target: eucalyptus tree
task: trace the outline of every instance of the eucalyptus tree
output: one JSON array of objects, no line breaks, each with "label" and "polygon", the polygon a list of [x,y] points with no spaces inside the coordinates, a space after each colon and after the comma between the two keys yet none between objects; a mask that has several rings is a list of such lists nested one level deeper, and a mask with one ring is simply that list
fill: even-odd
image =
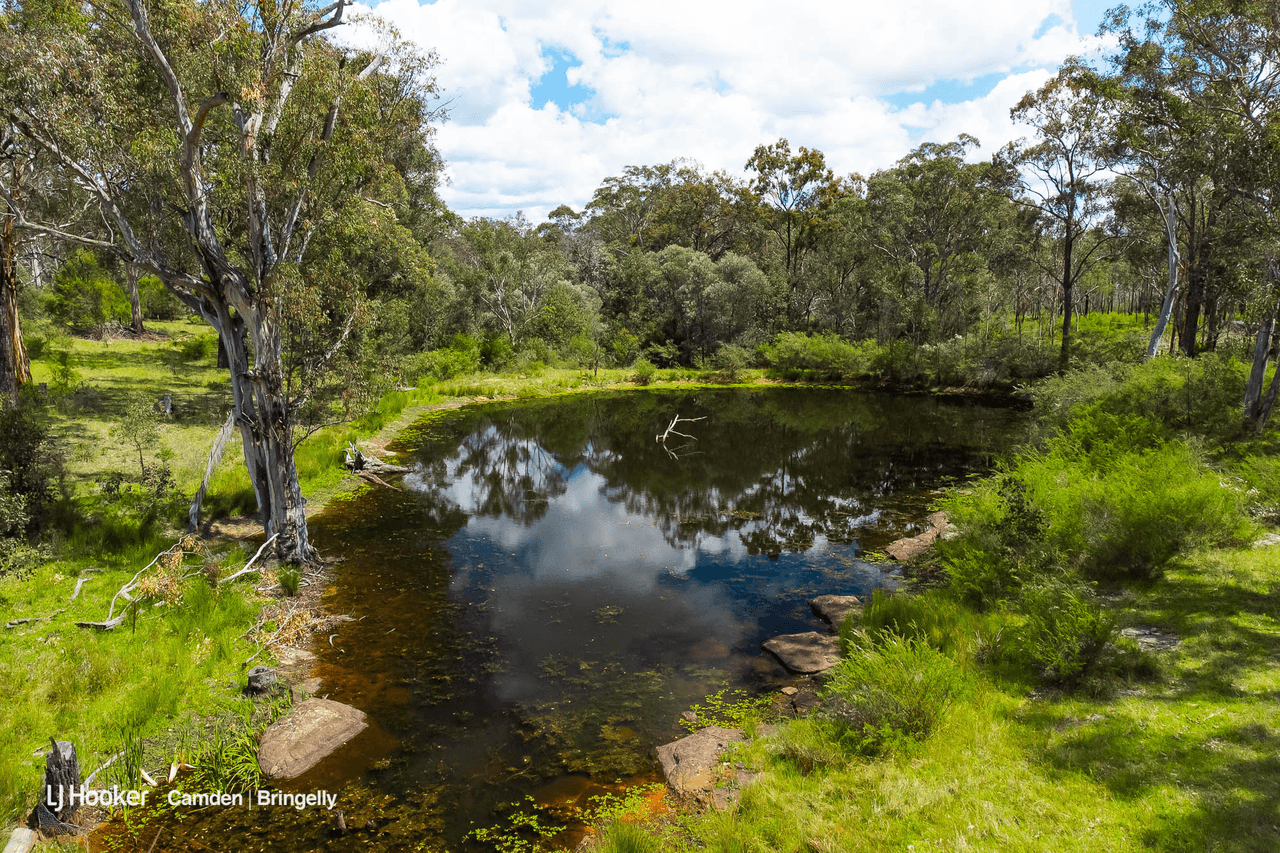
[{"label": "eucalyptus tree", "polygon": [[870,273],[873,266],[871,262],[876,251],[869,227],[866,182],[856,177],[846,182],[844,190],[825,211],[826,226],[822,231],[809,265],[814,289],[819,295],[817,310],[818,325],[851,339],[862,331],[862,318],[868,314],[871,300],[863,298],[869,294],[873,279]]},{"label": "eucalyptus tree", "polygon": [[803,269],[805,257],[817,240],[823,210],[841,192],[841,183],[827,166],[822,151],[801,146],[793,155],[788,140],[784,138],[773,144],[758,146],[745,165],[746,170],[756,173],[750,186],[770,213],[771,228],[783,254],[784,266],[791,297],[788,308],[791,321],[796,323],[798,305],[807,301],[797,298],[804,283]]},{"label": "eucalyptus tree", "polygon": [[607,178],[595,192],[582,217],[586,217],[585,227],[606,243],[620,248],[635,247],[651,251],[659,251],[672,244],[706,253],[717,259],[726,252],[743,250],[754,238],[756,200],[747,186],[724,171],[707,172],[699,162],[685,158],[676,158],[669,163],[650,166],[627,166],[620,175]]},{"label": "eucalyptus tree", "polygon": [[1210,133],[1225,153],[1221,176],[1235,196],[1252,208],[1251,223],[1233,222],[1233,230],[1253,232],[1257,240],[1257,264],[1262,282],[1253,301],[1261,309],[1243,408],[1244,417],[1257,428],[1265,427],[1280,390],[1280,371],[1263,393],[1280,307],[1280,206],[1280,6],[1270,0],[1159,0],[1140,9],[1141,36],[1129,36],[1129,56],[1144,58],[1166,78],[1175,98],[1202,117],[1205,131],[1197,136],[1197,144]]},{"label": "eucalyptus tree", "polygon": [[871,241],[877,252],[893,264],[913,267],[916,273],[908,278],[919,290],[912,296],[922,310],[936,315],[946,333],[965,327],[965,284],[983,269],[985,250],[1000,220],[1000,208],[1009,204],[1006,193],[1014,177],[1008,167],[991,162],[965,163],[965,155],[979,144],[977,139],[964,133],[955,141],[946,144],[924,143],[891,168],[877,173],[868,180],[867,203]]},{"label": "eucalyptus tree", "polygon": [[228,357],[234,414],[264,528],[280,559],[298,562],[313,558],[294,458],[296,415],[313,400],[318,377],[341,352],[362,319],[360,283],[330,274],[328,257],[311,250],[340,217],[374,217],[387,202],[378,196],[390,184],[388,150],[427,145],[434,57],[416,53],[392,37],[378,54],[346,47],[323,36],[344,22],[345,0],[323,5],[258,2],[113,0],[90,6],[62,0],[7,0],[0,37],[0,118],[67,177],[104,224],[100,231],[68,227],[42,217],[11,192],[0,190],[18,229],[96,249],[157,275],[169,291],[214,328]]},{"label": "eucalyptus tree", "polygon": [[477,218],[462,228],[454,247],[454,257],[448,267],[449,272],[477,305],[477,312],[485,325],[505,338],[514,351],[528,339],[549,306],[548,299],[556,285],[567,282],[571,274],[569,265],[556,244],[544,241],[521,213],[502,220]]},{"label": "eucalyptus tree", "polygon": [[1060,252],[1052,272],[1056,275],[1061,291],[1063,317],[1059,368],[1065,371],[1069,360],[1074,287],[1103,256],[1108,242],[1097,229],[1106,214],[1110,168],[1109,151],[1114,137],[1113,120],[1102,97],[1087,85],[1078,65],[1068,63],[1038,91],[1027,93],[1011,111],[1013,121],[1031,126],[1036,131],[1034,141],[1016,140],[1000,152],[1001,160],[1021,169],[1021,202],[1037,212],[1047,235],[1057,242]]},{"label": "eucalyptus tree", "polygon": [[1235,161],[1239,155],[1239,135],[1232,121],[1222,121],[1221,97],[1186,50],[1169,17],[1150,5],[1141,11],[1137,24],[1118,9],[1107,26],[1116,36],[1120,51],[1111,58],[1112,75],[1099,76],[1094,85],[1115,106],[1117,153],[1132,185],[1141,189],[1161,217],[1167,251],[1168,282],[1162,307],[1148,347],[1147,357],[1152,357],[1170,316],[1179,286],[1179,269],[1187,271],[1178,337],[1185,355],[1195,356],[1202,340],[1210,346],[1215,338],[1216,308],[1230,279],[1213,273],[1223,266],[1239,222],[1242,200]]},{"label": "eucalyptus tree", "polygon": [[[24,341],[18,309],[18,294],[20,287],[18,272],[18,256],[21,234],[15,227],[15,216],[6,210],[0,210],[0,404],[15,397],[20,387],[31,381],[30,364]],[[0,123],[0,181],[5,182],[5,192],[12,196],[21,197],[24,183],[33,169],[34,155],[20,145],[11,125]]]},{"label": "eucalyptus tree", "polygon": [[[1280,74],[1280,7],[1271,0],[1153,0],[1131,15],[1123,8],[1112,15],[1111,27],[1118,35],[1121,52],[1116,59],[1117,77],[1149,105],[1146,131],[1169,137],[1161,163],[1192,164],[1190,180],[1210,186],[1214,197],[1231,201],[1211,208],[1217,219],[1231,220],[1213,234],[1203,231],[1217,269],[1237,265],[1219,260],[1221,234],[1248,234],[1256,247],[1256,265],[1262,282],[1251,302],[1261,308],[1251,373],[1245,389],[1243,415],[1259,428],[1265,425],[1280,388],[1278,381],[1262,392],[1280,304],[1280,242],[1276,241],[1276,225],[1280,218]],[[1215,292],[1194,292],[1189,281],[1188,306],[1183,322],[1183,342],[1191,354],[1196,350],[1196,324],[1203,301],[1211,315]],[[1189,264],[1190,279],[1210,265],[1210,251],[1205,251],[1202,260]],[[1211,170],[1200,164],[1212,154]]]}]

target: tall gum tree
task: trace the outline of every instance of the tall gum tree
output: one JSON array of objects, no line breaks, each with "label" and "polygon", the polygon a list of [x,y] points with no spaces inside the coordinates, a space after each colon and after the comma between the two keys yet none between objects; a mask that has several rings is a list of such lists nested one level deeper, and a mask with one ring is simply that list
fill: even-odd
[{"label": "tall gum tree", "polygon": [[1012,143],[1001,152],[1001,158],[1022,170],[1023,203],[1034,209],[1056,239],[1061,253],[1055,270],[1062,293],[1063,322],[1059,369],[1066,370],[1069,360],[1074,287],[1101,258],[1105,240],[1085,238],[1106,212],[1109,165],[1106,155],[1113,136],[1112,117],[1104,108],[1104,100],[1082,83],[1080,69],[1069,63],[1040,89],[1026,95],[1010,112],[1014,121],[1034,127],[1037,139]]},{"label": "tall gum tree", "polygon": [[[20,388],[31,381],[30,366],[22,332],[17,300],[20,284],[18,274],[18,249],[21,235],[15,227],[15,216],[0,209],[0,402],[15,398]],[[6,183],[6,192],[17,197],[22,194],[24,180],[32,170],[32,158],[29,152],[22,149],[11,127],[0,125],[0,180]]]},{"label": "tall gum tree", "polygon": [[788,140],[784,138],[773,144],[758,146],[745,165],[745,170],[757,173],[751,183],[751,188],[772,213],[773,229],[783,254],[790,295],[788,311],[793,324],[803,314],[806,318],[811,304],[800,291],[804,282],[804,261],[808,250],[814,245],[820,213],[840,195],[842,184],[827,166],[822,151],[801,146],[793,155]]},{"label": "tall gum tree", "polygon": [[[395,185],[387,154],[415,136],[417,146],[428,143],[433,55],[418,55],[393,39],[387,51],[372,53],[343,47],[322,35],[344,22],[345,0],[323,5],[259,0],[245,4],[216,0],[111,0],[95,6],[57,0],[7,1],[0,22],[0,118],[10,123],[24,143],[44,153],[98,211],[102,225],[97,231],[75,230],[38,218],[12,193],[0,190],[15,226],[35,234],[99,249],[157,276],[174,295],[215,329],[228,361],[234,414],[264,528],[281,560],[300,563],[314,558],[294,458],[296,416],[310,403],[324,366],[339,354],[363,314],[358,283],[325,272],[325,258],[308,253],[314,237],[345,217],[388,215],[378,193]],[[293,348],[302,339],[301,362]]]}]

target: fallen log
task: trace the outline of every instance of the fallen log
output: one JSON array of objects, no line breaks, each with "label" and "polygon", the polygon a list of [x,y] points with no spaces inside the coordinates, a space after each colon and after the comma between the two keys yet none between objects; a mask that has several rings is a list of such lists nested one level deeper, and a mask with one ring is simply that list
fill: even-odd
[{"label": "fallen log", "polygon": [[45,616],[20,618],[12,620],[6,623],[5,628],[10,629],[17,627],[23,624],[32,623],[51,619],[66,611],[66,607]]},{"label": "fallen log", "polygon": [[403,491],[400,487],[388,483],[370,471],[366,470],[357,471],[357,476],[369,483],[386,487],[394,490]]},{"label": "fallen log", "polygon": [[226,583],[244,574],[248,573],[259,558],[269,545],[277,538],[278,534],[274,534],[266,540],[244,567],[226,578],[222,579],[219,583]]},{"label": "fallen log", "polygon": [[411,468],[386,462],[371,455],[366,456],[353,442],[349,442],[348,447],[344,452],[344,466],[356,473],[366,472],[374,474],[410,473]]},{"label": "fallen log", "polygon": [[112,630],[122,624],[126,616],[122,613],[121,615],[105,621],[97,622],[75,622],[76,627],[89,628],[104,631]]}]

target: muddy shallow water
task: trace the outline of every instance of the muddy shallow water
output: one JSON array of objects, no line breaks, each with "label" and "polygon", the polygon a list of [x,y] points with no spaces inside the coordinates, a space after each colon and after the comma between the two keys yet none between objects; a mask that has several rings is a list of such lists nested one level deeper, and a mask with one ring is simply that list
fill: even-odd
[{"label": "muddy shallow water", "polygon": [[[370,488],[330,506],[313,520],[313,538],[325,553],[343,556],[325,600],[330,610],[359,617],[318,642],[320,693],[368,712],[372,727],[285,789],[336,791],[352,834],[340,839],[323,811],[209,809],[169,819],[158,849],[264,849],[493,850],[494,844],[466,836],[480,828],[509,833],[511,814],[536,815],[543,824],[572,824],[570,805],[623,784],[657,780],[653,747],[680,735],[679,713],[717,689],[768,691],[791,679],[759,646],[775,634],[821,629],[806,602],[821,593],[861,593],[897,583],[892,569],[863,561],[862,555],[919,530],[939,490],[985,467],[1021,428],[1021,412],[964,400],[799,389],[603,393],[469,408],[434,416],[406,432],[395,446],[416,470],[402,479],[403,491]],[[654,438],[682,417],[665,443]],[[569,829],[553,840],[568,843],[576,836]]]}]

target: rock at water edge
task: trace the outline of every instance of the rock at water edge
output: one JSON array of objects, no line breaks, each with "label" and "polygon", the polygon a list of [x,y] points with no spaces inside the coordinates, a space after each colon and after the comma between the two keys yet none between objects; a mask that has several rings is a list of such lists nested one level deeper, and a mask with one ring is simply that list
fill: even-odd
[{"label": "rock at water edge", "polygon": [[360,710],[331,700],[311,698],[298,705],[287,715],[270,726],[260,738],[258,760],[263,772],[270,779],[291,778],[302,774],[367,727],[366,715]]},{"label": "rock at water edge", "polygon": [[315,654],[307,650],[291,647],[283,646],[275,648],[275,655],[282,667],[290,667],[313,663],[316,659]]},{"label": "rock at water edge", "polygon": [[810,600],[810,606],[813,613],[836,629],[840,628],[849,614],[861,610],[862,604],[858,596],[848,595],[822,595]]},{"label": "rock at water edge", "polygon": [[263,666],[255,666],[247,672],[247,691],[253,693],[265,693],[275,687],[277,680],[277,673],[274,669]]},{"label": "rock at water edge", "polygon": [[764,643],[763,648],[775,656],[790,671],[802,674],[812,674],[824,671],[834,666],[838,661],[838,641],[836,637],[815,632],[779,636]]},{"label": "rock at water edge", "polygon": [[322,683],[320,678],[313,677],[301,681],[291,686],[291,698],[294,705],[299,705],[306,699],[315,695],[318,691]]},{"label": "rock at water edge", "polygon": [[689,736],[657,748],[657,753],[668,785],[680,796],[691,796],[702,799],[715,788],[721,756],[730,745],[745,740],[742,730],[715,726],[708,726]]}]

